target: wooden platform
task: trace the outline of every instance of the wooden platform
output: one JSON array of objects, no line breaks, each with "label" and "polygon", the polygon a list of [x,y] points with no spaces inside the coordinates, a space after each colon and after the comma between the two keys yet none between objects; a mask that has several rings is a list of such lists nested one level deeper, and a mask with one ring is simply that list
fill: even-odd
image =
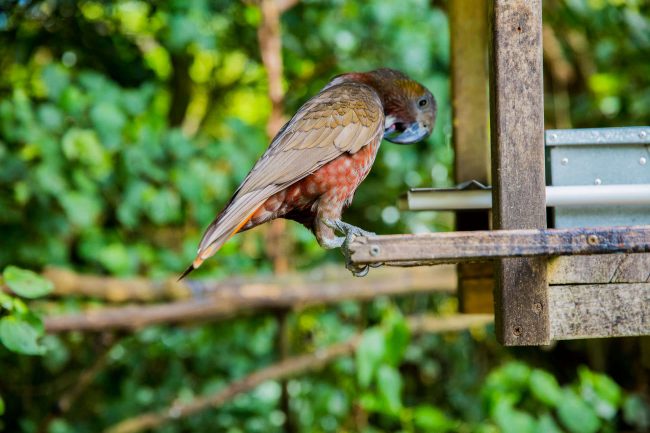
[{"label": "wooden platform", "polygon": [[[528,308],[533,315],[546,315],[549,340],[650,335],[650,236],[650,226],[578,229],[504,230],[381,236],[357,239],[350,245],[353,263],[360,265],[420,266],[454,262],[494,262],[503,259],[530,257],[549,258],[545,277],[547,302],[532,302]],[[484,265],[481,273],[464,275],[470,287],[474,282],[482,288],[476,291],[479,295],[471,300],[474,312],[490,312],[493,300],[485,286],[494,287],[493,272]],[[526,321],[514,318],[512,326],[503,330],[516,338],[528,331]],[[538,277],[530,272],[519,274],[515,283],[519,290],[526,290],[526,279]],[[473,266],[470,271],[482,268]]]}]

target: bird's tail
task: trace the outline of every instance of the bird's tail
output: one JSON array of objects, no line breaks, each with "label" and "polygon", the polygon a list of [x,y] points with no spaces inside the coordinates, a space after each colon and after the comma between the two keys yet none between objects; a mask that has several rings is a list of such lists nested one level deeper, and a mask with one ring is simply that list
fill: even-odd
[{"label": "bird's tail", "polygon": [[[178,279],[180,281],[197,268],[208,258],[215,254],[228,240],[242,229],[250,220],[258,209],[264,202],[258,204],[238,223],[231,229],[219,229],[226,226],[227,209],[218,216],[215,220],[208,228],[203,236],[199,250],[196,257],[190,266],[182,273]],[[206,244],[206,239],[209,242]]]}]

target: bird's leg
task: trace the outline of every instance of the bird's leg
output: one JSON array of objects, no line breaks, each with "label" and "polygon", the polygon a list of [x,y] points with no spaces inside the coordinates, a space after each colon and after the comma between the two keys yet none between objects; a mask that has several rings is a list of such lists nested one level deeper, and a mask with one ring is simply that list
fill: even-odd
[{"label": "bird's leg", "polygon": [[343,239],[340,246],[342,252],[346,261],[346,268],[351,271],[353,275],[360,277],[367,275],[370,265],[359,266],[352,264],[351,255],[349,248],[349,244],[353,241],[355,237],[364,236],[362,237],[376,236],[375,233],[367,231],[338,219],[324,219],[323,222],[326,226],[344,235],[344,238],[335,238],[338,239]]}]

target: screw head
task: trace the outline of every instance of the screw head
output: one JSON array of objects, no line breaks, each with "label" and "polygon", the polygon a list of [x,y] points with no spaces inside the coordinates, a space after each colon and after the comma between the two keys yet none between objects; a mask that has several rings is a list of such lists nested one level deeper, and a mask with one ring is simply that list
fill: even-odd
[{"label": "screw head", "polygon": [[537,314],[539,314],[542,312],[543,308],[542,304],[538,302],[533,304],[533,312]]},{"label": "screw head", "polygon": [[647,135],[646,131],[640,131],[639,133],[639,137],[643,139],[643,137],[644,139]]},{"label": "screw head", "polygon": [[561,159],[561,164],[565,166],[568,165],[569,161],[567,157]]},{"label": "screw head", "polygon": [[597,235],[593,234],[587,236],[587,243],[592,246],[600,244],[599,243],[599,239]]},{"label": "screw head", "polygon": [[513,335],[517,336],[521,336],[523,332],[523,330],[521,326],[517,325],[518,326],[514,326],[512,332],[513,330]]},{"label": "screw head", "polygon": [[374,244],[370,246],[370,254],[371,256],[375,256],[379,255],[380,251],[381,251],[379,246]]},{"label": "screw head", "polygon": [[600,178],[596,178],[594,181],[595,186],[596,185],[600,185],[602,184],[602,180]]},{"label": "screw head", "polygon": [[647,161],[648,160],[644,157],[640,157],[639,162],[640,165],[646,165]]}]

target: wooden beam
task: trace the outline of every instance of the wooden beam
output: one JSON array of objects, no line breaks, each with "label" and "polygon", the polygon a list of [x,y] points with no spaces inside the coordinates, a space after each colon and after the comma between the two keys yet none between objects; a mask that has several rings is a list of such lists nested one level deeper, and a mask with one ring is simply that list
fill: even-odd
[{"label": "wooden beam", "polygon": [[[546,227],[545,198],[542,42],[542,0],[492,0],[491,11],[492,30],[490,48],[490,79],[493,204],[493,229],[529,229]],[[541,345],[550,343],[546,273],[546,262],[544,258],[526,259],[502,259],[496,266],[495,314],[497,339],[504,345]]]},{"label": "wooden beam", "polygon": [[639,283],[650,282],[650,254],[614,254],[610,255],[588,256],[568,256],[556,257],[549,260],[548,271],[548,281],[550,285],[573,284],[595,284],[618,283]]},{"label": "wooden beam", "polygon": [[[488,85],[488,11],[487,2],[483,0],[454,0],[449,3],[449,11],[451,38],[451,74],[453,117],[454,179],[457,184],[470,180],[477,180],[484,184],[489,184],[490,170],[490,147],[488,137],[489,126]],[[489,277],[478,280],[471,276],[479,272],[485,274],[486,264],[468,263],[457,264],[459,308],[463,313],[493,313],[492,293],[493,289],[492,265],[488,265]],[[456,212],[456,230],[460,231],[489,229],[489,214],[487,210]]]},{"label": "wooden beam", "polygon": [[453,123],[453,133],[455,160],[454,170],[456,183],[474,179],[488,185],[490,165],[488,133],[489,129],[488,84],[488,13],[487,2],[483,0],[454,0],[449,3],[451,38],[451,64]]},{"label": "wooden beam", "polygon": [[[322,274],[318,281],[282,279],[272,279],[267,282],[251,282],[230,286],[219,286],[216,290],[204,291],[198,286],[198,292],[205,295],[186,300],[152,305],[133,305],[99,308],[77,313],[44,317],[45,330],[50,333],[69,331],[104,331],[114,329],[136,329],[151,325],[165,323],[182,323],[211,320],[222,320],[252,311],[275,309],[298,308],[314,305],[330,304],[347,300],[369,300],[381,295],[395,296],[419,293],[454,292],[456,283],[455,269],[451,266],[413,270],[384,269],[369,278],[360,279],[339,270],[336,274],[345,276],[330,281]],[[214,287],[213,283],[207,282],[206,288]],[[194,285],[200,285],[199,281],[192,281]]]},{"label": "wooden beam", "polygon": [[650,283],[609,283],[605,284],[550,285],[549,296],[550,326],[551,338],[555,340],[585,338],[650,335]]},{"label": "wooden beam", "polygon": [[[167,279],[152,279],[140,277],[115,277],[78,273],[67,269],[50,267],[45,270],[42,275],[54,284],[54,290],[49,296],[71,297],[88,297],[117,303],[134,302],[157,302],[171,300],[186,300],[194,298],[218,298],[228,302],[233,299],[272,297],[281,292],[284,297],[302,298],[306,301],[310,297],[334,296],[338,293],[343,297],[372,296],[374,283],[381,290],[388,287],[397,287],[401,284],[417,289],[426,288],[434,280],[436,287],[440,284],[453,288],[454,271],[451,267],[433,270],[422,269],[417,272],[394,269],[384,269],[370,274],[368,278],[361,280],[341,270],[340,266],[328,265],[301,272],[296,272],[279,275],[241,275],[219,280],[209,279],[185,279],[177,282],[177,275]],[[9,292],[9,288],[0,284],[0,289]]]},{"label": "wooden beam", "polygon": [[[622,253],[643,252],[650,252],[650,226],[627,227],[576,228],[552,229],[503,230],[433,233],[410,235],[391,235],[356,238],[350,245],[351,257],[353,264],[387,264],[407,266],[414,266],[510,258]],[[527,278],[529,274],[525,273],[520,278]]]}]

